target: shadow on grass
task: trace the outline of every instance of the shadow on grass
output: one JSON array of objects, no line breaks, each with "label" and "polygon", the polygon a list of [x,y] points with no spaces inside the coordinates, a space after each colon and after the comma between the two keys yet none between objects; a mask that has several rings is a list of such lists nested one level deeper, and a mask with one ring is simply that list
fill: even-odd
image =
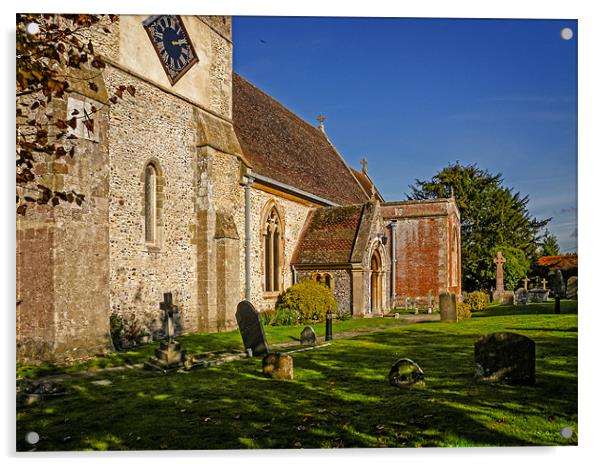
[{"label": "shadow on grass", "polygon": [[[473,343],[481,334],[499,331],[516,322],[516,315],[451,324],[414,325],[332,342],[330,347],[294,354],[295,380],[267,380],[261,373],[261,360],[247,359],[214,368],[166,375],[136,370],[106,376],[113,384],[106,386],[94,386],[86,378],[70,382],[68,397],[21,409],[18,414],[17,444],[19,451],[32,449],[23,440],[26,432],[35,430],[42,438],[36,448],[43,450],[122,449],[198,449],[458,446],[572,444],[575,440],[563,440],[559,434],[561,427],[577,425],[577,334],[566,330],[575,326],[575,317],[555,316],[545,320],[540,316],[521,316],[520,331],[537,342],[537,383],[531,387],[474,383]],[[426,374],[425,388],[401,389],[389,386],[385,376],[398,357],[409,357],[421,365]]]}]

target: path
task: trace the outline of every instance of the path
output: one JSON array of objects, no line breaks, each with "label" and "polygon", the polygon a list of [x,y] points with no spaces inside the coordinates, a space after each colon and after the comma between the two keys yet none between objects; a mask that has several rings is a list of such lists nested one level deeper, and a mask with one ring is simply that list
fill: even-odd
[{"label": "path", "polygon": [[[370,327],[353,331],[337,333],[333,335],[333,340],[352,338],[361,335],[398,327],[408,325],[436,321],[440,320],[439,314],[407,314],[400,316],[398,325],[386,326]],[[139,363],[78,372],[67,374],[66,373],[46,376],[34,380],[47,381],[62,382],[69,379],[83,377],[94,377],[106,373],[117,372],[130,369],[142,369],[145,363]],[[196,367],[206,367],[215,366],[241,359],[246,358],[246,353],[242,352],[238,353],[230,353],[221,355],[213,359],[208,359],[199,364],[195,364]],[[295,346],[300,346],[299,340],[290,342],[268,345],[273,348],[285,348]],[[324,342],[324,337],[318,337],[317,343]]]}]

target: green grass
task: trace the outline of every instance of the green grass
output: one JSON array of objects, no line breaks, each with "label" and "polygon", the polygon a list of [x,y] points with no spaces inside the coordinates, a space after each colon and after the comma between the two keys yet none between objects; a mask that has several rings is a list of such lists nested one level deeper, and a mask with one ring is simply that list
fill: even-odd
[{"label": "green grass", "polygon": [[[93,370],[126,365],[143,363],[153,356],[155,350],[159,345],[158,341],[127,351],[116,352],[66,366],[59,366],[51,364],[33,365],[17,364],[17,378],[37,378],[50,375],[63,374],[72,374],[77,372]],[[228,332],[207,334],[203,333],[184,335],[177,338],[178,342],[189,352],[194,354],[217,351],[243,351],[243,346],[239,331],[235,330]],[[388,327],[400,325],[401,321],[393,318],[365,318],[333,322],[333,333],[354,332],[379,327]],[[265,326],[266,336],[269,344],[275,344],[293,342],[299,339],[300,334],[305,325],[275,327],[271,326]],[[319,323],[312,326],[318,336],[325,336],[325,323]]]},{"label": "green grass", "polygon": [[[436,322],[394,327],[348,339],[335,340],[329,347],[294,354],[295,380],[272,380],[262,376],[260,359],[245,359],[213,368],[166,374],[133,369],[68,380],[69,396],[19,408],[17,415],[17,447],[21,452],[34,449],[23,440],[28,431],[37,431],[41,438],[37,450],[77,450],[287,448],[465,446],[520,445],[572,445],[577,443],[576,435],[567,440],[560,436],[560,429],[569,425],[577,433],[577,324],[576,305],[563,301],[563,314],[553,315],[553,303],[546,303],[534,313],[530,306],[492,307],[469,320],[454,324]],[[480,335],[497,331],[515,331],[536,341],[537,368],[536,385],[528,387],[475,383],[474,378],[473,344]],[[386,376],[392,364],[400,357],[409,357],[418,363],[427,375],[425,388],[401,389],[387,385]],[[279,342],[298,335],[297,330],[268,328],[270,338]],[[191,340],[207,349],[214,343],[211,335],[190,335]],[[109,386],[94,386],[90,381],[101,378],[112,380]],[[234,344],[239,335],[223,334],[219,337]],[[340,323],[354,327],[356,320]]]}]

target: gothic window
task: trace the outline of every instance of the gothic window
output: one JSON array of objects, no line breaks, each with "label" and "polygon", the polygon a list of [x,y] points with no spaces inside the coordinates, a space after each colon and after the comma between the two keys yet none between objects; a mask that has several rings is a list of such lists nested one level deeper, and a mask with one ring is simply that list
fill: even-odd
[{"label": "gothic window", "polygon": [[264,292],[279,292],[281,289],[281,260],[282,238],[282,228],[279,215],[275,207],[272,207],[267,216],[263,229],[264,267]]},{"label": "gothic window", "polygon": [[155,243],[157,236],[157,171],[153,164],[148,164],[145,169],[144,180],[144,212],[145,222],[144,226],[145,230],[145,241],[148,243]]},{"label": "gothic window", "polygon": [[315,272],[311,274],[311,279],[326,286],[332,290],[333,288],[334,281],[333,276],[331,273],[327,272],[321,273]]}]

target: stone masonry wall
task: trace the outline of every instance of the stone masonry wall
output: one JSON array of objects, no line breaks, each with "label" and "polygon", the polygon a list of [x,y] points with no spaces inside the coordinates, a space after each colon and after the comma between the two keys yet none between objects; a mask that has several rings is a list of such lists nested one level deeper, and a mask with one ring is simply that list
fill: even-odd
[{"label": "stone masonry wall", "polygon": [[[196,128],[192,106],[174,96],[110,66],[106,73],[107,86],[112,90],[119,84],[136,86],[136,97],[122,101],[110,109],[110,205],[109,209],[111,266],[110,283],[112,311],[128,318],[135,317],[153,333],[162,328],[160,305],[164,292],[173,292],[175,304],[180,308],[179,331],[195,330],[197,321],[196,306],[195,246],[191,242],[196,222],[194,199],[194,161]],[[160,227],[156,248],[146,247],[144,233],[144,170],[150,160],[155,163],[163,181],[158,187],[162,192]]]},{"label": "stone masonry wall", "polygon": [[[275,201],[284,225],[284,260],[281,267],[283,290],[292,285],[292,274],[290,262],[306,219],[310,210],[309,206],[267,193],[258,189],[251,188],[251,301],[258,310],[274,309],[278,293],[264,293],[263,252],[263,231],[262,216],[265,207],[270,200]],[[242,218],[237,218],[237,224],[241,226],[241,246],[240,250],[241,258],[241,282],[242,296],[244,296],[244,263],[244,195],[241,207]]]},{"label": "stone masonry wall", "polygon": [[[17,359],[24,362],[52,361],[57,362],[72,361],[110,350],[108,277],[109,273],[108,226],[108,199],[109,193],[108,174],[107,111],[103,110],[95,115],[96,141],[82,139],[74,140],[75,155],[56,160],[40,161],[34,168],[36,174],[51,188],[67,191],[73,190],[84,195],[86,200],[81,205],[62,203],[57,206],[37,206],[17,218]],[[50,109],[62,117],[67,115],[67,98],[79,100],[87,97],[72,92],[66,99],[55,101]]]},{"label": "stone masonry wall", "polygon": [[333,274],[334,287],[333,292],[337,306],[337,312],[342,313],[352,313],[352,298],[351,271],[348,269],[316,269],[314,270],[299,270],[297,273],[297,280],[301,281],[306,279],[310,279],[313,272],[328,272]]}]

